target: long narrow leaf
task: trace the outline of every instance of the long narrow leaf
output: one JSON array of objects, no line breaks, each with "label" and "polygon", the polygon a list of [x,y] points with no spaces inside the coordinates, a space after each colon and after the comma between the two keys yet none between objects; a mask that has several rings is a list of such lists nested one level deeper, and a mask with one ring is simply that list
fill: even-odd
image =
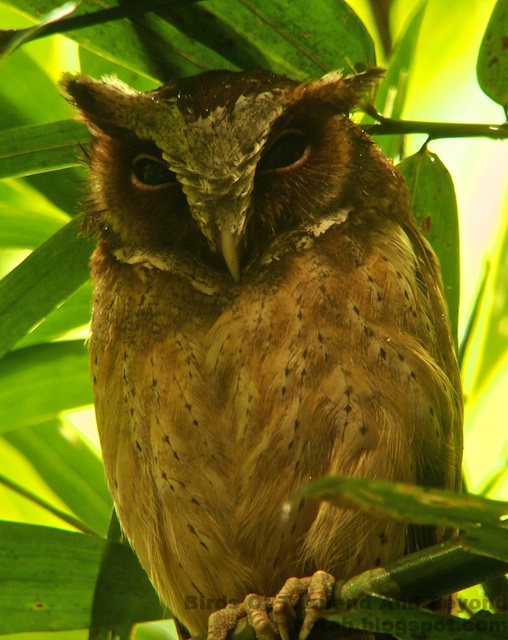
[{"label": "long narrow leaf", "polygon": [[69,332],[74,332],[78,330],[84,330],[90,319],[92,284],[87,282],[70,296],[64,303],[60,305],[40,324],[17,343],[16,348],[24,347],[60,339],[65,338]]},{"label": "long narrow leaf", "polygon": [[85,143],[89,138],[85,125],[71,120],[28,126],[0,131],[0,179],[26,176],[79,165],[80,145]]},{"label": "long narrow leaf", "polygon": [[88,357],[86,348],[82,341],[70,341],[50,343],[16,350],[4,357],[0,362],[0,432],[5,432],[21,427],[42,423],[57,417],[60,412],[91,404],[93,399],[88,367]]},{"label": "long narrow leaf", "polygon": [[468,640],[501,640],[506,637],[508,629],[508,616],[496,616],[495,624],[488,624],[494,622],[489,614],[487,618],[466,620],[459,617],[437,612],[424,610],[402,605],[394,601],[374,595],[365,595],[352,607],[327,615],[328,619],[350,628],[393,635],[400,640],[413,640],[417,638],[431,638],[435,640],[444,640],[468,638]]},{"label": "long narrow leaf", "polygon": [[36,250],[23,262],[0,282],[0,357],[8,351],[33,327],[40,322],[59,304],[65,300],[88,279],[89,272],[88,265],[89,259],[95,243],[79,234],[81,222],[78,218],[70,222]]},{"label": "long narrow leaf", "polygon": [[14,430],[4,434],[3,438],[24,455],[54,492],[81,521],[94,531],[102,535],[107,533],[112,507],[112,502],[106,484],[102,463],[99,458],[68,425],[56,418],[37,426]]},{"label": "long narrow leaf", "polygon": [[495,258],[487,286],[484,323],[483,328],[482,347],[477,359],[474,385],[472,390],[477,397],[492,378],[493,374],[499,370],[506,357],[508,346],[508,337],[506,329],[506,319],[508,315],[508,297],[506,293],[508,289],[508,209],[505,209],[503,224],[498,232],[497,247]]},{"label": "long narrow leaf", "polygon": [[[92,607],[94,626],[106,626],[159,619],[164,616],[154,591],[134,555],[127,546],[99,538],[43,527],[0,521],[0,634],[17,633],[28,631],[57,631],[88,628],[92,621]],[[108,569],[101,572],[103,565]]]},{"label": "long narrow leaf", "polygon": [[[375,64],[374,46],[368,32],[344,0],[317,0],[311,3],[287,3],[283,5],[267,0],[250,1],[210,0],[205,3],[184,2],[174,3],[142,16],[134,15],[128,19],[66,33],[82,46],[126,67],[155,80],[160,80],[194,74],[209,68],[246,69],[262,68],[299,77],[320,75],[324,70],[343,68],[347,71],[360,70]],[[36,19],[42,12],[54,8],[49,0],[11,0],[7,3]],[[94,0],[84,0],[76,13],[83,14],[118,6],[118,2],[111,0],[99,3]]]},{"label": "long narrow leaf", "polygon": [[[385,117],[397,119],[401,118],[406,100],[409,72],[411,68],[426,5],[424,4],[415,14],[396,48],[395,53],[387,71],[386,76],[380,85],[376,97],[376,108]],[[375,141],[389,158],[395,159],[400,155],[401,136],[380,136]]]},{"label": "long narrow leaf", "polygon": [[391,518],[407,522],[455,527],[470,527],[476,523],[489,526],[498,525],[503,517],[508,516],[508,502],[490,500],[476,496],[435,489],[428,489],[414,485],[389,482],[358,477],[350,477],[330,476],[316,481],[306,488],[302,495],[314,498],[327,500],[341,507],[356,508],[379,518]]}]

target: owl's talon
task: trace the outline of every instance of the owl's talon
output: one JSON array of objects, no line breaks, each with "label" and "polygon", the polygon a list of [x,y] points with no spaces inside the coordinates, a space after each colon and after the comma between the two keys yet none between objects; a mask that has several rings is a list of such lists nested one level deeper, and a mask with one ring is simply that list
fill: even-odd
[{"label": "owl's talon", "polygon": [[306,640],[312,629],[317,619],[321,616],[322,612],[326,609],[327,603],[332,594],[335,582],[335,578],[330,574],[324,571],[317,571],[310,579],[308,587],[309,600],[306,606],[306,614],[297,640]]},{"label": "owl's talon", "polygon": [[307,590],[310,582],[310,578],[289,578],[285,583],[274,599],[272,610],[274,621],[279,631],[282,640],[289,640],[290,636],[289,631],[289,622],[293,623],[295,618],[295,613],[294,608],[297,604],[300,598]]},{"label": "owl's talon", "polygon": [[246,611],[248,620],[255,632],[258,640],[278,640],[278,633],[275,626],[268,617],[267,610],[272,608],[273,598],[264,597],[254,594],[249,594],[245,599],[243,603]]},{"label": "owl's talon", "polygon": [[[323,571],[318,571],[310,577],[288,579],[275,597],[267,597],[254,594],[249,594],[241,604],[228,606],[211,614],[209,618],[207,640],[226,640],[228,633],[233,630],[240,619],[245,617],[254,630],[258,640],[290,640],[290,633],[296,616],[294,608],[305,593],[309,595],[305,618],[297,640],[305,640],[324,609],[332,593],[335,580],[333,576]],[[273,623],[268,616],[268,611],[272,611]]]},{"label": "owl's talon", "polygon": [[228,605],[224,608],[212,613],[209,618],[208,625],[207,640],[226,640],[228,633],[234,629],[241,618],[246,618],[254,630],[258,640],[279,640],[279,634],[276,627],[270,620],[267,613],[272,607],[273,599],[255,594],[249,594],[245,599],[243,603],[236,605]]},{"label": "owl's talon", "polygon": [[289,618],[293,621],[295,617],[295,613],[292,605],[286,601],[278,600],[276,599],[273,606],[272,613],[275,624],[276,625],[282,640],[290,640],[289,623]]},{"label": "owl's talon", "polygon": [[236,605],[230,604],[223,608],[213,613],[209,616],[208,625],[207,640],[225,640],[229,632],[234,629],[239,620],[247,615],[246,609],[243,603],[242,604]]}]

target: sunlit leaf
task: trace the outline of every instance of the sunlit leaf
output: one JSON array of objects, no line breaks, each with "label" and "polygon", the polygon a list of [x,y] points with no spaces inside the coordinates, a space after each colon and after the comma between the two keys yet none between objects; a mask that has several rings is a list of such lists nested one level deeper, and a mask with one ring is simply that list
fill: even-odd
[{"label": "sunlit leaf", "polygon": [[166,621],[162,622],[160,621],[155,623],[148,623],[137,625],[135,640],[175,640],[176,632],[173,621]]},{"label": "sunlit leaf", "polygon": [[88,324],[90,318],[91,308],[92,284],[88,281],[73,293],[64,303],[60,305],[45,318],[35,329],[24,336],[16,345],[17,348],[29,346],[67,337],[66,334],[81,330]]},{"label": "sunlit leaf", "polygon": [[501,105],[508,112],[508,0],[498,0],[491,15],[479,52],[477,64],[477,75],[479,83],[484,92],[493,100]]},{"label": "sunlit leaf", "polygon": [[50,212],[35,209],[31,210],[17,208],[14,204],[0,202],[0,227],[3,231],[0,235],[0,249],[33,249],[43,242],[51,235],[59,230],[69,220],[64,216],[58,217]]},{"label": "sunlit leaf", "polygon": [[16,350],[6,355],[0,362],[0,433],[21,427],[42,423],[57,417],[60,412],[87,405],[93,403],[91,384],[89,378],[87,349],[82,341],[70,341],[44,344]]},{"label": "sunlit leaf", "polygon": [[[397,119],[402,116],[407,94],[408,78],[418,40],[418,36],[425,11],[426,5],[423,6],[415,13],[399,43],[397,44],[394,55],[388,68],[385,78],[380,85],[376,97],[376,108],[382,116]],[[401,140],[400,136],[380,136],[375,141],[389,158],[395,159],[400,153]]]},{"label": "sunlit leaf", "polygon": [[88,262],[95,243],[79,234],[81,222],[78,218],[70,222],[36,250],[22,263],[0,282],[0,357],[10,349],[33,327],[47,316],[57,305],[65,300],[88,279],[89,273]]},{"label": "sunlit leaf", "polygon": [[3,437],[29,460],[53,491],[82,522],[98,533],[106,536],[112,509],[112,501],[106,485],[102,462],[97,456],[70,427],[55,419],[33,427],[27,427],[5,433]]},{"label": "sunlit leaf", "polygon": [[499,233],[499,243],[496,258],[487,284],[488,300],[485,311],[485,316],[483,322],[483,335],[482,348],[476,364],[476,376],[473,390],[477,393],[496,371],[503,361],[508,347],[508,297],[506,293],[508,289],[508,218],[505,214],[503,226]]},{"label": "sunlit leaf", "polygon": [[14,56],[2,60],[0,70],[0,129],[3,130],[31,124],[35,122],[39,124],[64,119],[70,115],[71,108],[61,97],[54,82],[34,60],[25,51],[19,50]]},{"label": "sunlit leaf", "polygon": [[46,26],[51,23],[61,19],[74,11],[79,2],[67,2],[61,6],[54,9],[40,19],[37,25],[27,28],[14,31],[4,30],[0,31],[0,55],[10,54],[25,42],[34,37],[39,33],[43,32]]}]

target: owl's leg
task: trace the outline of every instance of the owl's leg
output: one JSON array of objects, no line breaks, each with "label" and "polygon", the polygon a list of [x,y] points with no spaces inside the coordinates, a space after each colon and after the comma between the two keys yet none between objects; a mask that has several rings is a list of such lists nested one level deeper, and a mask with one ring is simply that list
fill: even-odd
[{"label": "owl's leg", "polygon": [[[289,630],[295,617],[294,608],[302,596],[308,592],[309,600],[306,606],[306,614],[300,631],[298,640],[305,640],[309,634],[320,614],[326,607],[327,602],[331,596],[335,580],[333,576],[323,571],[318,571],[308,578],[289,578],[275,597],[265,597],[253,594],[248,595],[242,604],[229,606],[212,614],[209,619],[207,640],[225,640],[227,635],[236,625],[241,618],[246,617],[253,628],[259,640],[290,640],[290,634]],[[269,618],[267,613],[272,610],[274,623]]]}]

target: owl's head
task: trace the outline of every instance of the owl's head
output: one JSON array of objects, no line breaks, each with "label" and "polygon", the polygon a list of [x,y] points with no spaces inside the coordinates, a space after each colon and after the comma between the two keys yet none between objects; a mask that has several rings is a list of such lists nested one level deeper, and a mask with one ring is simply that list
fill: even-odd
[{"label": "owl's head", "polygon": [[375,202],[384,183],[393,182],[393,169],[348,115],[358,102],[360,94],[378,81],[383,71],[374,69],[348,78],[335,71],[314,82],[303,83],[265,72],[240,73],[216,70],[178,81],[142,94],[114,79],[96,81],[80,75],[64,77],[63,84],[67,94],[78,108],[94,137],[88,156],[91,172],[92,209],[87,221],[112,248],[135,247],[161,252],[189,252],[216,269],[228,270],[237,281],[244,266],[254,254],[280,234],[348,206],[353,209]]}]

